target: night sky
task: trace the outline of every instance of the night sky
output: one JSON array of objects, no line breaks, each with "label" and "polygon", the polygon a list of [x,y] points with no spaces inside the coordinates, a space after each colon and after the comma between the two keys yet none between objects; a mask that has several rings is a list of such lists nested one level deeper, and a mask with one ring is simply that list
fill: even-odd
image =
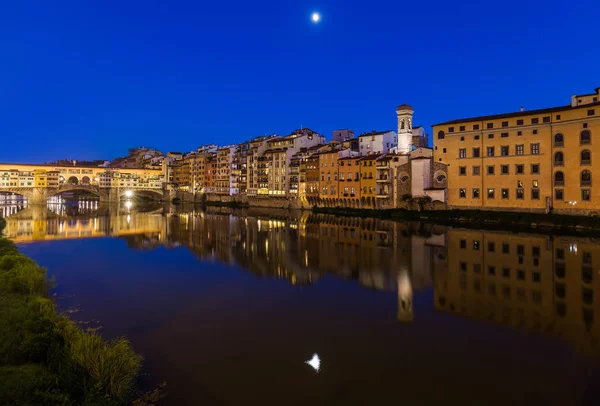
[{"label": "night sky", "polygon": [[[267,133],[287,134],[302,125],[330,137],[335,128],[352,128],[356,133],[396,128],[395,106],[407,102],[415,107],[415,124],[425,126],[455,118],[568,104],[572,93],[589,93],[600,84],[600,64],[598,20],[600,1],[440,1],[274,1],[130,0],[40,1],[16,0],[3,2],[0,17],[0,162],[42,162],[61,158],[84,159],[109,159],[127,154],[127,148],[144,145],[166,151],[188,151],[206,143],[229,144]],[[315,10],[323,15],[319,24],[312,24],[310,17]]]}]

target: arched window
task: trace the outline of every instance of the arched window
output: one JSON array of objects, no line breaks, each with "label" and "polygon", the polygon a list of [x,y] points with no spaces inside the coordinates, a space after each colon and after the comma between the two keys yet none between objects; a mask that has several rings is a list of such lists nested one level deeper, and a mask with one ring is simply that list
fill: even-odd
[{"label": "arched window", "polygon": [[404,130],[405,128],[405,121],[403,120],[401,120],[401,130]]},{"label": "arched window", "polygon": [[439,131],[437,135],[437,138],[440,139],[444,139],[445,137],[444,131]]},{"label": "arched window", "polygon": [[589,165],[591,162],[591,154],[590,150],[582,150],[580,156],[581,154],[581,165]]},{"label": "arched window", "polygon": [[591,171],[587,170],[585,170],[581,172],[580,179],[580,184],[582,187],[585,186],[591,186],[592,176]]},{"label": "arched window", "polygon": [[591,133],[589,130],[585,130],[581,132],[580,137],[580,144],[590,144],[591,142]]},{"label": "arched window", "polygon": [[563,134],[559,133],[555,135],[554,139],[554,143],[555,147],[562,147],[564,144],[564,139]]},{"label": "arched window", "polygon": [[564,186],[564,176],[563,172],[559,171],[555,173],[554,178],[554,185],[557,186]]},{"label": "arched window", "polygon": [[562,166],[564,163],[564,156],[562,152],[556,152],[554,158],[554,165],[558,166]]}]

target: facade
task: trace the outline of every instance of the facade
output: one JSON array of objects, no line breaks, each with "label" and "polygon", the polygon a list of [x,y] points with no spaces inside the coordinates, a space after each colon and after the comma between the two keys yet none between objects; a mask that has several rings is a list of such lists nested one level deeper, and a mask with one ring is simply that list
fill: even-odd
[{"label": "facade", "polygon": [[359,207],[361,193],[360,170],[360,157],[356,155],[354,156],[349,156],[338,159],[339,177],[339,192],[340,198],[344,200],[346,204],[344,205],[351,207]]},{"label": "facade", "polygon": [[398,147],[398,135],[392,129],[387,131],[379,132],[373,131],[370,133],[361,134],[359,137],[359,150],[361,155],[376,154],[388,153],[392,149]]},{"label": "facade", "polygon": [[360,163],[361,189],[361,207],[366,208],[376,208],[376,201],[375,203],[377,186],[376,177],[376,159],[381,155],[373,154],[361,158],[359,162]]},{"label": "facade", "polygon": [[34,183],[35,187],[47,187],[47,175],[46,170],[41,169],[37,169],[33,171],[34,177]]},{"label": "facade", "polygon": [[237,177],[234,176],[232,164],[234,156],[238,150],[238,146],[234,145],[230,145],[219,148],[216,152],[217,168],[215,183],[213,190],[216,194],[233,195],[239,193]]},{"label": "facade", "polygon": [[564,106],[448,121],[433,126],[434,134],[434,161],[448,164],[448,206],[458,208],[476,208],[494,210],[506,210],[588,214],[600,210],[600,189],[592,187],[593,156],[600,154],[600,146],[593,142],[592,135],[600,133],[600,87],[594,93],[572,97],[571,104]]},{"label": "facade", "polygon": [[348,141],[352,139],[355,139],[355,135],[353,131],[349,129],[343,129],[339,130],[334,130],[332,136],[332,141],[336,141],[342,143]]}]

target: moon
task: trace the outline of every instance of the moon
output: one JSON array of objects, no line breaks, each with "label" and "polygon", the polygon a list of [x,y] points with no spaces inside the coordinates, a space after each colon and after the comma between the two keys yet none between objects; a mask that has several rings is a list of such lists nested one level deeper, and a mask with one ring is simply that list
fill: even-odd
[{"label": "moon", "polygon": [[320,22],[321,18],[321,16],[318,12],[314,12],[313,14],[312,12],[311,18],[312,22],[316,24]]}]

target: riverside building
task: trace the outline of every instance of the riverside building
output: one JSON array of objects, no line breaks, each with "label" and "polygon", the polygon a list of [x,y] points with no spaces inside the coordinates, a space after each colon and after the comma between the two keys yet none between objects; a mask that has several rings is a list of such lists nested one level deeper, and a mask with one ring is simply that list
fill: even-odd
[{"label": "riverside building", "polygon": [[433,126],[434,136],[434,160],[448,165],[447,205],[452,208],[548,212],[576,214],[591,214],[600,210],[600,189],[593,187],[593,156],[600,156],[600,142],[593,141],[593,136],[600,133],[600,87],[594,93],[572,96],[570,105],[533,110],[522,110],[515,112],[447,121]]}]

